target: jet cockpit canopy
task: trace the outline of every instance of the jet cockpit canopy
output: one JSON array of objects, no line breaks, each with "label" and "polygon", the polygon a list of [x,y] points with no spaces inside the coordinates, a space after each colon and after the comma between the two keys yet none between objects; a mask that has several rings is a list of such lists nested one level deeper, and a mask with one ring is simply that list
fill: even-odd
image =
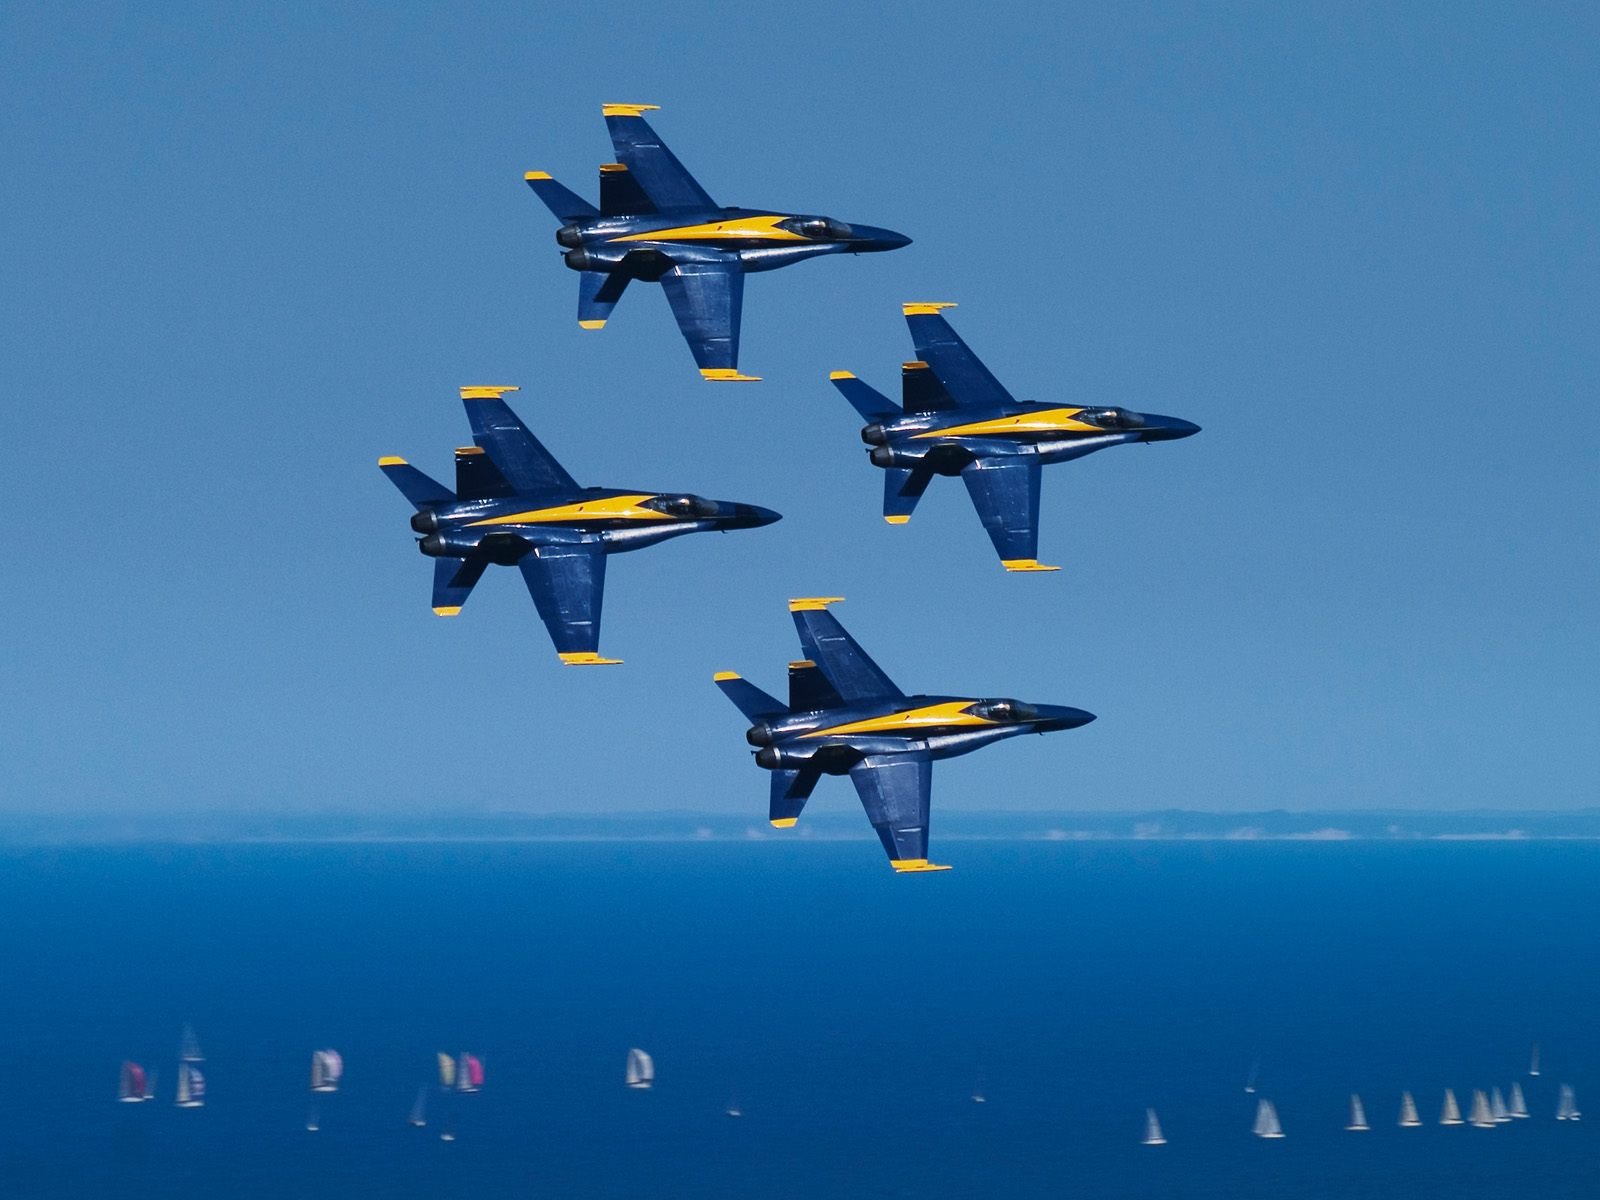
[{"label": "jet cockpit canopy", "polygon": [[1039,714],[1034,707],[1014,699],[998,698],[977,701],[967,707],[966,712],[981,718],[998,723],[1006,723],[1036,720]]},{"label": "jet cockpit canopy", "polygon": [[814,240],[848,240],[853,234],[851,227],[844,223],[827,217],[793,217],[780,222],[780,226],[789,231]]},{"label": "jet cockpit canopy", "polygon": [[1107,430],[1132,429],[1142,428],[1144,422],[1138,414],[1119,407],[1083,409],[1078,415],[1078,419]]},{"label": "jet cockpit canopy", "polygon": [[713,502],[692,494],[681,494],[677,495],[660,495],[641,501],[641,506],[679,519],[708,519],[719,515],[718,506]]}]

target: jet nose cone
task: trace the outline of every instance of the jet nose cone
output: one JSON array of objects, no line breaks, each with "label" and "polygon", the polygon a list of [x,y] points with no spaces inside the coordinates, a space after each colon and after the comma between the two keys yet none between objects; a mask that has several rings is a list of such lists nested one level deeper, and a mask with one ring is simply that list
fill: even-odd
[{"label": "jet nose cone", "polygon": [[1077,728],[1096,720],[1095,714],[1074,707],[1051,705],[1039,705],[1040,719],[1037,723],[1037,727],[1040,732],[1045,732]]},{"label": "jet nose cone", "polygon": [[911,244],[912,239],[892,230],[866,226],[854,226],[857,235],[855,249],[867,252],[875,252],[899,249]]},{"label": "jet nose cone", "polygon": [[1188,437],[1200,432],[1201,426],[1179,418],[1157,414],[1145,414],[1145,429],[1143,440],[1148,441],[1176,440]]},{"label": "jet nose cone", "polygon": [[773,510],[753,505],[740,504],[733,506],[735,511],[730,525],[735,528],[754,528],[769,525],[781,520],[781,514]]}]

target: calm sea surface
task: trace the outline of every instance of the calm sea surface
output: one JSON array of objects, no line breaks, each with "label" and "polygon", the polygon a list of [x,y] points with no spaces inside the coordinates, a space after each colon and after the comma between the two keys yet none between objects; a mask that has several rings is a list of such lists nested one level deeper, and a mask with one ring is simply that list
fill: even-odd
[{"label": "calm sea surface", "polygon": [[[952,873],[895,878],[874,843],[545,844],[153,847],[0,850],[0,1184],[4,1197],[962,1197],[1590,1197],[1600,1195],[1600,846],[1586,844],[982,843],[947,841],[940,850]],[[1488,1131],[1437,1126],[1440,1096],[1521,1080],[1535,1118]],[[482,1055],[488,1083],[478,1096],[432,1098],[426,1130],[404,1121],[438,1049]],[[187,1019],[201,1036],[210,1095],[200,1111],[170,1105],[178,1031]],[[346,1086],[321,1103],[321,1133],[306,1133],[308,1053],[326,1045],[344,1053]],[[1253,1139],[1245,1076],[1259,1055],[1261,1094],[1275,1100],[1288,1136],[1278,1143]],[[126,1107],[112,1099],[124,1056],[160,1071],[160,1102]],[[629,1046],[654,1054],[659,1086],[646,1094],[621,1086]],[[1556,1087],[1573,1082],[1588,1121],[1555,1123]],[[1428,1125],[1395,1128],[1400,1089],[1414,1090]],[[1342,1132],[1349,1092],[1364,1097],[1373,1132]],[[1171,1144],[1139,1146],[1145,1106],[1157,1108]],[[1526,1077],[1531,1041],[1543,1044],[1544,1075]],[[981,1071],[989,1103],[968,1100]],[[735,1096],[746,1116],[722,1115]]]}]

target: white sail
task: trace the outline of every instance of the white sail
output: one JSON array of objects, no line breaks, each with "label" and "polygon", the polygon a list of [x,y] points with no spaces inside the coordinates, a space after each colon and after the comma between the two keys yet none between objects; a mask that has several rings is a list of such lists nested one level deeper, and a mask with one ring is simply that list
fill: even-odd
[{"label": "white sail", "polygon": [[1360,1097],[1356,1094],[1352,1094],[1350,1098],[1350,1111],[1349,1122],[1345,1128],[1349,1131],[1366,1131],[1370,1129]]},{"label": "white sail", "polygon": [[1403,1091],[1399,1122],[1400,1127],[1417,1127],[1423,1125],[1413,1096],[1409,1091]]},{"label": "white sail", "polygon": [[180,1062],[203,1062],[204,1058],[195,1031],[191,1025],[185,1024],[182,1030],[180,1040]]},{"label": "white sail", "polygon": [[424,1086],[419,1089],[409,1117],[409,1123],[415,1127],[424,1127],[426,1123],[426,1107],[428,1088]]},{"label": "white sail", "polygon": [[628,1053],[625,1076],[625,1082],[627,1087],[643,1090],[649,1089],[653,1085],[654,1073],[653,1060],[649,1054],[639,1048],[631,1048]]},{"label": "white sail", "polygon": [[1508,1123],[1512,1118],[1499,1088],[1495,1087],[1491,1090],[1490,1101],[1490,1109],[1492,1117],[1495,1123],[1500,1124]]},{"label": "white sail", "polygon": [[1285,1137],[1273,1103],[1265,1099],[1259,1100],[1253,1131],[1257,1137],[1272,1139]]},{"label": "white sail", "polygon": [[179,1065],[177,1089],[175,1101],[176,1106],[188,1108],[201,1107],[204,1102],[204,1080],[199,1069],[186,1062]]},{"label": "white sail", "polygon": [[1145,1131],[1141,1145],[1165,1145],[1167,1141],[1164,1135],[1156,1113],[1153,1108],[1147,1108]]},{"label": "white sail", "polygon": [[311,1078],[310,1087],[313,1092],[336,1092],[343,1071],[342,1058],[336,1051],[329,1049],[313,1051],[311,1066]]},{"label": "white sail", "polygon": [[1250,1094],[1255,1093],[1259,1074],[1260,1060],[1257,1058],[1252,1060],[1244,1087],[1245,1093]]},{"label": "white sail", "polygon": [[1516,1119],[1528,1118],[1530,1115],[1519,1083],[1513,1082],[1510,1087],[1509,1116]]},{"label": "white sail", "polygon": [[1533,1077],[1540,1076],[1540,1048],[1538,1043],[1534,1042],[1531,1047],[1530,1060],[1530,1064],[1528,1074]]},{"label": "white sail", "polygon": [[1469,1124],[1476,1128],[1494,1128],[1495,1122],[1486,1094],[1480,1089],[1475,1089],[1469,1114]]},{"label": "white sail", "polygon": [[1447,1088],[1444,1093],[1444,1097],[1440,1119],[1440,1125],[1460,1125],[1464,1123],[1462,1119],[1459,1106],[1452,1089]]},{"label": "white sail", "polygon": [[1577,1121],[1581,1115],[1577,1109],[1575,1097],[1575,1090],[1571,1084],[1560,1084],[1559,1099],[1556,1119]]}]

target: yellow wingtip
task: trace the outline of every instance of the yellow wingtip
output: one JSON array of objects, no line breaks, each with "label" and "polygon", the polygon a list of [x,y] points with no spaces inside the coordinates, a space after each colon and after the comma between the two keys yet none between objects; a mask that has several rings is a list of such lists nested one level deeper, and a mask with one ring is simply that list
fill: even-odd
[{"label": "yellow wingtip", "polygon": [[713,682],[720,682],[740,679],[741,677],[738,673],[730,671],[719,671],[713,674]]},{"label": "yellow wingtip", "polygon": [[589,330],[595,330],[602,329],[606,323],[606,319],[598,319],[596,320],[579,320],[579,324],[582,329]]},{"label": "yellow wingtip", "polygon": [[647,111],[658,111],[661,106],[653,104],[603,103],[602,110],[603,116],[638,116]]},{"label": "yellow wingtip", "polygon": [[627,172],[628,169],[624,163],[601,163],[599,169],[603,173],[618,173]]},{"label": "yellow wingtip", "polygon": [[432,611],[437,615],[443,617],[453,617],[459,615],[462,610],[461,606],[435,606]]},{"label": "yellow wingtip", "polygon": [[884,519],[888,524],[895,525],[903,525],[909,523],[911,516],[903,514],[894,514],[892,515],[885,515]]},{"label": "yellow wingtip", "polygon": [[829,379],[834,380],[854,379],[856,377],[853,372],[841,370],[830,372]]},{"label": "yellow wingtip", "polygon": [[796,660],[788,663],[789,669],[810,669],[816,666],[814,660]]},{"label": "yellow wingtip", "polygon": [[623,660],[603,657],[594,652],[563,652],[558,654],[560,659],[565,665],[621,665]]},{"label": "yellow wingtip", "polygon": [[708,381],[738,382],[761,381],[761,377],[742,374],[735,368],[700,368],[700,374]]},{"label": "yellow wingtip", "polygon": [[942,864],[935,864],[924,858],[915,859],[889,860],[896,873],[924,873],[950,870],[951,866]]},{"label": "yellow wingtip", "polygon": [[1007,572],[1017,573],[1040,572],[1051,572],[1060,570],[1060,567],[1040,563],[1034,559],[1017,559],[1015,560],[1002,560],[1002,565]]},{"label": "yellow wingtip", "polygon": [[459,390],[461,400],[476,399],[499,399],[504,393],[520,391],[520,387],[513,385],[481,385],[477,386],[462,386]]},{"label": "yellow wingtip", "polygon": [[956,307],[955,302],[910,302],[903,304],[903,316],[917,315],[934,315],[943,309]]},{"label": "yellow wingtip", "polygon": [[769,823],[775,828],[791,828],[796,826],[798,818],[791,817],[789,818],[774,818]]},{"label": "yellow wingtip", "polygon": [[380,467],[409,465],[403,457],[393,456],[381,456],[377,462]]},{"label": "yellow wingtip", "polygon": [[552,175],[548,172],[532,170],[525,172],[525,181],[548,180],[552,179]]},{"label": "yellow wingtip", "polygon": [[905,371],[930,369],[927,362],[918,360],[902,362],[902,370]]},{"label": "yellow wingtip", "polygon": [[454,452],[457,457],[476,456],[484,454],[485,452],[482,447],[475,446],[457,447]]},{"label": "yellow wingtip", "polygon": [[804,611],[821,611],[827,609],[831,604],[843,602],[845,598],[841,596],[833,597],[819,597],[797,598],[791,599],[788,604],[789,611],[793,612]]}]

